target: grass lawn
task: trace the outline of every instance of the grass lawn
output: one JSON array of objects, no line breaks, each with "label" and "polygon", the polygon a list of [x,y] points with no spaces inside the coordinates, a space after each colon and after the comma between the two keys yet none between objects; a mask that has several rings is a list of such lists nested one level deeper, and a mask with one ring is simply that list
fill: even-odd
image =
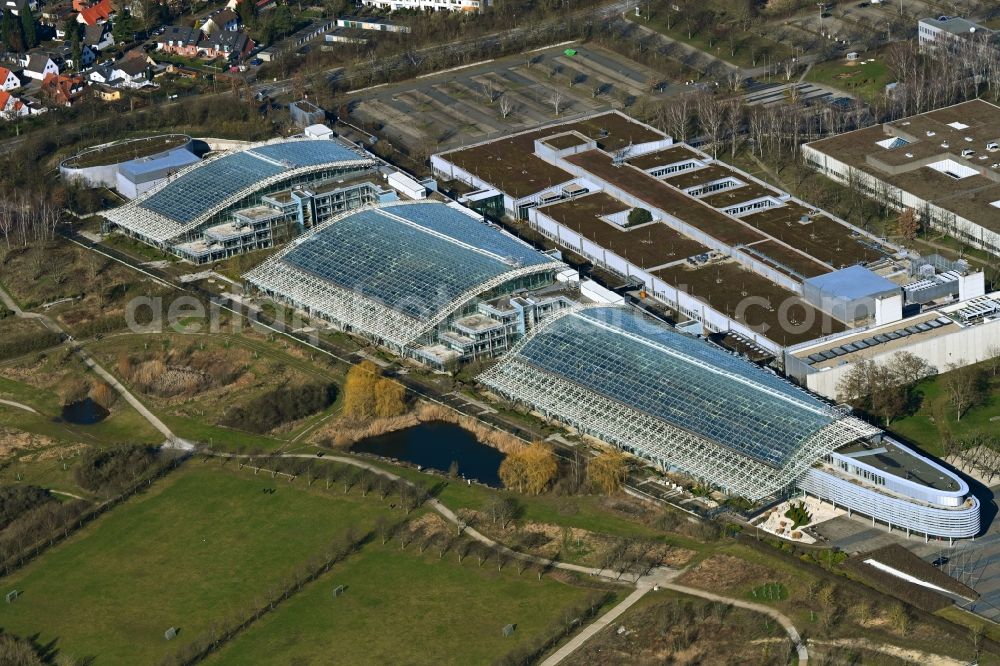
[{"label": "grass lawn", "polygon": [[849,63],[843,58],[837,58],[833,60],[815,64],[810,69],[806,81],[823,84],[866,99],[870,100],[884,91],[885,85],[892,81],[892,76],[885,64],[876,55],[873,62],[859,61],[855,63]]},{"label": "grass lawn", "polygon": [[921,397],[920,408],[913,414],[890,423],[889,429],[933,455],[944,455],[940,440],[941,424],[935,422],[935,415],[944,414],[947,420],[943,427],[948,429],[957,441],[978,433],[996,432],[1000,425],[990,419],[1000,416],[1000,376],[990,377],[990,391],[986,401],[969,409],[960,420],[955,420],[955,411],[950,405],[950,401],[941,374],[922,381],[918,385],[917,390]]},{"label": "grass lawn", "polygon": [[[5,589],[24,590],[17,603],[0,607],[0,627],[21,635],[36,635],[43,645],[55,640],[58,649],[78,658],[95,656],[94,664],[153,664],[179,646],[165,642],[163,632],[174,625],[182,630],[178,640],[199,635],[214,623],[240,611],[271,586],[277,585],[301,562],[316,554],[351,525],[363,529],[385,508],[377,499],[312,488],[220,468],[217,464],[193,461],[154,486],[150,492],[128,502],[2,582]],[[274,494],[261,493],[263,487],[277,488]]]},{"label": "grass lawn", "polygon": [[[393,541],[385,546],[376,541],[332,570],[240,636],[206,663],[239,665],[250,664],[488,664],[518,645],[546,633],[547,627],[568,608],[584,601],[592,592],[547,577],[540,580],[529,571],[519,576],[512,565],[499,572],[489,563],[481,569],[474,558],[468,558],[459,566],[453,553],[440,560],[428,551],[421,556],[414,545],[403,551]],[[504,638],[501,629],[510,622],[517,625],[514,636]],[[331,596],[333,588],[344,584],[346,593],[336,599]]]},{"label": "grass lawn", "polygon": [[76,425],[61,421],[62,400],[56,392],[0,376],[0,397],[27,405],[39,412],[35,414],[16,408],[0,404],[0,426],[6,426],[19,430],[34,433],[62,441],[91,443],[104,445],[125,442],[148,443],[161,443],[164,437],[124,400],[118,400],[113,407],[110,416],[101,422],[90,425]]}]

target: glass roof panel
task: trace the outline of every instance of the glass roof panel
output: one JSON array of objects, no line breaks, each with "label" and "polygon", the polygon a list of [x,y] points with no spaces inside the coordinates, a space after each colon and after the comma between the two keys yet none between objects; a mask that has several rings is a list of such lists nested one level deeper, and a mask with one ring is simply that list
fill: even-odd
[{"label": "glass roof panel", "polygon": [[520,349],[520,358],[541,369],[693,433],[711,439],[765,464],[782,467],[813,434],[837,418],[828,406],[775,375],[703,341],[679,333],[631,308],[610,307],[587,309],[551,322]]}]

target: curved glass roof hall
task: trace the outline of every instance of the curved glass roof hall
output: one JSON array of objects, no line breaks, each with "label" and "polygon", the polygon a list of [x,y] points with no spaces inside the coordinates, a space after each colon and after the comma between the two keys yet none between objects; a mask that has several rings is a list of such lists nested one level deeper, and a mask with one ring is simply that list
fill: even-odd
[{"label": "curved glass roof hall", "polygon": [[557,316],[542,325],[480,379],[486,386],[603,440],[698,477],[750,499],[759,499],[794,482],[818,457],[846,443],[877,433],[877,429],[844,415],[773,374],[698,339],[685,336],[632,308],[603,306],[583,309]]},{"label": "curved glass roof hall", "polygon": [[318,226],[245,276],[246,281],[259,289],[293,303],[315,314],[400,348],[410,344],[472,298],[510,282],[555,270],[560,264],[522,242],[468,214],[439,202],[388,205],[351,212]]},{"label": "curved glass roof hall", "polygon": [[299,182],[313,178],[328,170],[342,172],[371,165],[374,161],[332,140],[291,139],[271,143],[261,144],[211,157],[180,171],[169,180],[121,207],[107,212],[106,218],[153,243],[162,243],[177,239],[211,219],[213,215],[253,195],[284,184]]}]

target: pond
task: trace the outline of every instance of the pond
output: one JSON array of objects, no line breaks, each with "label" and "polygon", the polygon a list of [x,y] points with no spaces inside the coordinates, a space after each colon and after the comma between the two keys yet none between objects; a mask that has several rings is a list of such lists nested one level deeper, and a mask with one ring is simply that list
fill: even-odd
[{"label": "pond", "polygon": [[89,397],[82,400],[67,404],[62,407],[61,420],[70,423],[80,425],[88,425],[95,424],[103,420],[109,416],[110,412]]},{"label": "pond", "polygon": [[367,453],[403,461],[444,472],[448,471],[453,461],[457,462],[460,475],[494,487],[501,485],[498,473],[499,466],[504,457],[502,452],[478,441],[469,431],[450,423],[434,421],[362,440],[352,446],[353,451]]}]

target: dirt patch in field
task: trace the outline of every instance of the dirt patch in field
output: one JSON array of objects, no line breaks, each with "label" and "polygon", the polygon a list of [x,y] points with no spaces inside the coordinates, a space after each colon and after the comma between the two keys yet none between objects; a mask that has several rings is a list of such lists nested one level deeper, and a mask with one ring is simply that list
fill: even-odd
[{"label": "dirt patch in field", "polygon": [[[458,512],[464,521],[485,533],[517,550],[548,559],[560,559],[598,566],[601,555],[611,549],[618,542],[615,537],[601,534],[578,528],[566,527],[553,524],[532,522],[517,525],[513,520],[505,527],[493,522],[489,515],[474,510],[463,509]],[[695,555],[694,551],[661,543],[644,542],[647,558],[658,565],[680,568],[687,565]]]},{"label": "dirt patch in field", "polygon": [[54,440],[44,436],[0,427],[0,460],[21,454],[27,451],[35,451],[48,448],[53,446]]},{"label": "dirt patch in field", "polygon": [[774,570],[736,557],[724,554],[718,554],[712,556],[681,576],[678,582],[698,588],[722,593],[733,594],[735,590],[752,583],[780,582]]}]

